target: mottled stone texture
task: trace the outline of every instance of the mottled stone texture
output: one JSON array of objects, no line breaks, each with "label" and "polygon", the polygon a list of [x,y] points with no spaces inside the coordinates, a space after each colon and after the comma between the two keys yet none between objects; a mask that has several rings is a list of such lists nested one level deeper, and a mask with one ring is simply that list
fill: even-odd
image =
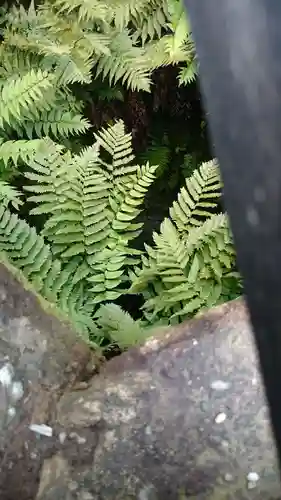
[{"label": "mottled stone texture", "polygon": [[88,368],[94,369],[95,360],[90,350],[77,336],[66,321],[55,316],[42,300],[29,290],[24,281],[19,281],[15,274],[4,265],[0,263],[0,500],[32,500],[36,495],[40,470],[43,458],[50,447],[48,443],[29,430],[28,426],[33,423],[40,424],[47,423],[54,418],[57,402],[65,390],[83,378]]},{"label": "mottled stone texture", "polygon": [[[83,371],[89,362],[89,353],[85,345],[76,342],[75,335],[68,326],[46,312],[36,297],[29,292],[2,266],[0,270],[0,313],[2,366],[10,360],[15,368],[15,380],[22,380],[26,393],[17,403],[16,416],[11,419],[7,413],[7,394],[9,387],[0,387],[1,445],[1,500],[139,500],[169,500],[200,499],[204,500],[241,499],[278,500],[281,496],[273,442],[270,431],[262,386],[257,369],[249,324],[243,301],[239,300],[217,308],[179,327],[164,331],[140,348],[136,348],[108,362],[97,375],[93,376],[87,389],[80,391],[73,391],[73,367],[77,365],[77,379],[83,380]],[[47,423],[53,430],[53,437],[39,436],[27,428],[31,421],[35,423]],[[39,490],[37,480],[40,475]]]}]

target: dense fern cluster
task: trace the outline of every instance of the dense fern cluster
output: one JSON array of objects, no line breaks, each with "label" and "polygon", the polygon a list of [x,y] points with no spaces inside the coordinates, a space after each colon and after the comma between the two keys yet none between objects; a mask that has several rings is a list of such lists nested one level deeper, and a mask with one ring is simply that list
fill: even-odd
[{"label": "dense fern cluster", "polygon": [[[142,224],[134,222],[140,212],[146,192],[154,179],[154,174],[157,167],[146,164],[140,166],[135,164],[131,141],[131,134],[125,133],[124,123],[120,121],[96,135],[95,143],[76,155],[48,139],[43,141],[40,149],[24,157],[29,168],[24,174],[29,182],[25,188],[29,195],[27,201],[35,205],[30,214],[44,214],[46,219],[42,233],[38,235],[36,230],[10,212],[6,204],[2,203],[0,231],[0,250],[7,252],[9,256],[40,292],[49,300],[56,303],[73,318],[83,330],[94,327],[92,318],[98,304],[114,300],[128,289],[128,269],[138,262],[140,252],[130,247],[129,242],[137,236],[141,230]],[[15,202],[16,193],[10,194],[6,201]]]},{"label": "dense fern cluster", "polygon": [[[145,251],[136,250],[133,243],[143,230],[139,217],[147,194],[158,172],[164,172],[171,160],[169,146],[153,144],[144,161],[137,163],[132,148],[132,134],[126,132],[123,121],[117,121],[96,133],[92,146],[84,147],[78,137],[90,129],[90,124],[83,114],[84,103],[79,101],[74,89],[80,86],[82,96],[91,92],[96,78],[105,82],[104,95],[117,95],[118,89],[108,91],[109,86],[119,83],[133,90],[150,91],[152,71],[161,66],[178,64],[179,68],[179,84],[187,84],[196,75],[196,59],[190,26],[181,0],[44,0],[35,7],[33,1],[26,11],[21,5],[0,11],[0,252],[4,253],[46,299],[55,304],[71,318],[79,331],[99,344],[105,339],[124,348],[144,338],[154,324],[177,321],[228,298],[240,288],[235,269],[235,256],[226,215],[217,213],[217,201],[222,189],[216,162],[204,163],[198,170],[190,167],[188,158],[185,166],[192,176],[187,178],[170,210],[170,216],[163,221],[159,233],[153,234],[154,246],[145,246]],[[140,294],[144,297],[143,317],[136,322],[115,303],[124,294]],[[22,206],[28,207],[29,215],[41,217],[42,229],[38,230],[21,218],[17,212]],[[12,181],[19,173],[25,181],[22,191]],[[78,136],[76,144],[71,136]]]},{"label": "dense fern cluster", "polygon": [[158,321],[171,322],[188,317],[203,308],[208,308],[221,301],[230,300],[232,292],[237,293],[239,288],[235,266],[235,255],[226,214],[212,214],[212,210],[217,206],[216,198],[220,197],[221,185],[217,164],[214,160],[203,164],[193,173],[191,177],[186,179],[186,184],[180,191],[177,199],[170,209],[170,218],[166,218],[161,225],[160,233],[154,233],[153,237],[155,245],[151,247],[146,245],[146,255],[142,255],[142,267],[136,267],[131,275],[132,283],[130,293],[143,293],[145,301],[143,309],[148,322],[154,324]]}]

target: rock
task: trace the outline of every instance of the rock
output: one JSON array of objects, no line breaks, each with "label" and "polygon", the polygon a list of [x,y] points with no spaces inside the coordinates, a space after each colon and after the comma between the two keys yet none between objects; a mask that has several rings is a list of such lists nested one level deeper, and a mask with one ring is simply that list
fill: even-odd
[{"label": "rock", "polygon": [[25,500],[35,499],[42,460],[49,448],[48,440],[39,434],[32,431],[28,426],[47,424],[53,420],[57,402],[65,390],[83,378],[86,368],[94,363],[93,355],[89,348],[70,327],[69,323],[41,298],[31,291],[23,278],[11,268],[0,263],[0,496],[1,500],[14,500],[18,498]]},{"label": "rock", "polygon": [[66,393],[59,402],[56,426],[65,432],[67,439],[55,455],[44,463],[37,500],[73,499],[104,500],[169,500],[276,499],[280,498],[280,486],[273,441],[270,430],[262,385],[257,369],[248,317],[242,300],[238,300],[213,310],[198,318],[146,342],[143,347],[134,349],[108,362],[102,373],[93,379],[91,386],[82,394]]},{"label": "rock", "polygon": [[99,361],[63,318],[30,290],[25,282],[4,265],[0,265],[0,494],[1,500],[137,500],[164,500],[280,499],[280,482],[261,380],[257,367],[248,316],[242,299],[214,309],[183,325],[162,331],[138,348],[134,348],[111,360],[101,368],[100,373],[91,378],[87,389],[75,391],[76,383],[85,381],[89,365],[98,365]]}]

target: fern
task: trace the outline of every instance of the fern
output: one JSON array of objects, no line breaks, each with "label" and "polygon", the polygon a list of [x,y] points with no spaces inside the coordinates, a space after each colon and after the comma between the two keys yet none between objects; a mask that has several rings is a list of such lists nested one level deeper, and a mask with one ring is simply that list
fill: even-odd
[{"label": "fern", "polygon": [[33,157],[35,153],[40,151],[40,149],[45,147],[48,144],[44,141],[39,139],[29,140],[8,141],[4,141],[0,139],[0,157],[6,167],[11,160],[16,166],[19,160],[27,161]]},{"label": "fern", "polygon": [[34,115],[37,110],[45,107],[48,102],[47,96],[49,91],[52,87],[52,80],[49,74],[40,70],[36,71],[32,70],[22,77],[11,81],[8,80],[1,89],[0,112],[0,125],[3,129],[5,122],[11,125],[14,120],[18,121],[24,118],[28,117],[32,118],[31,107]]},{"label": "fern", "polygon": [[231,288],[235,287],[237,294],[241,288],[235,276],[235,254],[227,218],[225,214],[212,214],[211,210],[216,206],[215,199],[220,196],[221,184],[217,164],[214,160],[203,164],[186,181],[186,186],[181,189],[177,200],[170,209],[170,219],[165,219],[161,225],[159,234],[153,233],[154,247],[146,246],[146,255],[142,256],[142,266],[136,268],[130,275],[132,282],[130,293],[143,293],[145,301],[144,312],[149,323],[153,323],[162,317],[168,322],[172,322],[194,314],[203,308],[212,306],[231,294]]},{"label": "fern", "polygon": [[1,205],[5,208],[10,204],[12,205],[14,209],[18,210],[20,204],[21,206],[22,202],[20,198],[21,197],[21,193],[10,185],[2,180],[0,180],[0,201]]},{"label": "fern", "polygon": [[70,264],[65,265],[59,260],[53,257],[50,246],[46,244],[42,236],[38,235],[35,229],[30,226],[16,215],[11,213],[5,204],[1,203],[0,208],[0,251],[5,253],[15,266],[23,272],[26,277],[33,285],[38,292],[49,301],[58,305],[60,309],[66,312],[81,332],[92,331],[95,327],[87,302],[90,298],[89,293],[85,288],[82,280],[74,279],[82,270],[83,264],[80,259],[73,260]]},{"label": "fern", "polygon": [[210,216],[210,209],[217,207],[217,198],[221,196],[221,188],[222,186],[217,163],[214,160],[204,163],[197,169],[193,172],[192,176],[186,179],[186,186],[181,189],[178,195],[178,199],[173,204],[170,210],[170,215],[180,232],[188,232],[191,226],[202,225],[202,218]]},{"label": "fern", "polygon": [[[131,134],[126,134],[123,122],[120,121],[95,135],[96,141],[92,147],[87,148],[78,155],[71,155],[69,151],[63,151],[52,143],[46,150],[35,155],[28,163],[32,170],[24,173],[31,183],[24,188],[33,194],[27,200],[35,204],[30,213],[34,215],[44,214],[47,218],[42,234],[51,244],[53,253],[64,261],[80,256],[86,264],[84,278],[88,280],[89,288],[94,295],[93,304],[116,299],[125,291],[128,278],[128,269],[133,263],[137,263],[140,252],[129,248],[128,242],[139,235],[143,224],[134,222],[141,211],[145,195],[155,178],[156,166],[145,165],[141,166],[133,164],[132,139]],[[107,153],[106,161],[102,158],[104,153]]]},{"label": "fern", "polygon": [[126,312],[121,309],[117,304],[110,303],[100,307],[95,317],[96,318],[97,326],[100,330],[100,335],[106,338],[110,341],[110,345],[117,344],[121,349],[125,349],[133,345],[143,342],[149,336],[149,331],[142,327],[139,322],[133,320],[133,318]]}]

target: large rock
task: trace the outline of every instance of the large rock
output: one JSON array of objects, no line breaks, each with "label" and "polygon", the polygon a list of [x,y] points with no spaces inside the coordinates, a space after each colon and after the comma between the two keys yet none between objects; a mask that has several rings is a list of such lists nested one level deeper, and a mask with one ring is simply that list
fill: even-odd
[{"label": "large rock", "polygon": [[49,443],[38,439],[35,433],[30,431],[29,425],[47,423],[54,418],[57,403],[63,392],[88,376],[88,372],[95,369],[99,361],[92,353],[86,344],[79,339],[66,320],[42,299],[35,295],[20,275],[16,275],[13,269],[0,264],[0,500],[29,500],[35,497],[38,486],[39,474],[45,452],[49,449]]},{"label": "large rock", "polygon": [[[200,499],[204,500],[241,499],[276,500],[281,497],[279,479],[263,390],[257,367],[248,318],[243,301],[239,300],[217,308],[179,327],[164,331],[141,347],[133,349],[107,363],[98,374],[92,377],[88,388],[81,391],[74,390],[76,382],[84,379],[89,364],[96,363],[83,343],[78,341],[68,325],[52,315],[41,302],[2,266],[0,272],[2,301],[0,311],[2,364],[6,369],[0,373],[1,450],[0,500],[75,500],[169,500]],[[18,392],[18,402],[10,401],[19,385],[14,382],[22,382],[25,390],[24,397]],[[14,367],[14,378],[7,376],[7,363]],[[30,427],[31,423],[40,425],[36,432]],[[16,408],[15,417],[11,408]]]}]

